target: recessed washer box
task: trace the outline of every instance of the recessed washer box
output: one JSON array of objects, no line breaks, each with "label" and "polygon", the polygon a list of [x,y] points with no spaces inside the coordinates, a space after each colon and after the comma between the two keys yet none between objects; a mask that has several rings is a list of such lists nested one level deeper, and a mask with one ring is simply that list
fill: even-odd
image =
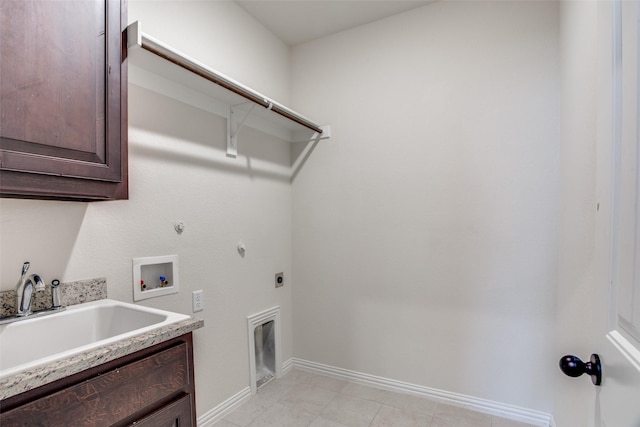
[{"label": "recessed washer box", "polygon": [[178,293],[179,289],[178,270],[178,255],[168,255],[164,256],[137,258],[133,258],[133,281],[134,301],[137,301],[169,294]]}]

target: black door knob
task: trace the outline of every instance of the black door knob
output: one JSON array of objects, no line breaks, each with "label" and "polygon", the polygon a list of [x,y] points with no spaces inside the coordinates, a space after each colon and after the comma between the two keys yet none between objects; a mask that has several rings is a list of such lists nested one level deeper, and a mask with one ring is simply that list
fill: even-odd
[{"label": "black door knob", "polygon": [[572,355],[567,355],[561,358],[559,362],[559,365],[562,372],[571,377],[578,377],[585,373],[591,376],[592,382],[595,385],[600,385],[602,377],[602,370],[599,356],[596,354],[592,354],[589,362],[585,363],[577,357]]}]

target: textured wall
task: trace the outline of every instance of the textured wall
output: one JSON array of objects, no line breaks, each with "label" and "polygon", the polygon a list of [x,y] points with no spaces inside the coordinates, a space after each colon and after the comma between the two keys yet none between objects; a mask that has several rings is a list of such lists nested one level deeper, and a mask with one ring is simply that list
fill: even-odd
[{"label": "textured wall", "polygon": [[[611,209],[605,194],[600,195],[601,199],[596,201],[597,175],[606,174],[607,167],[599,173],[597,165],[606,158],[597,155],[597,135],[602,132],[602,116],[607,114],[608,105],[599,106],[597,102],[603,102],[610,88],[605,86],[604,91],[599,93],[602,76],[597,76],[603,69],[610,73],[608,61],[598,57],[599,44],[598,35],[607,30],[599,29],[602,10],[610,7],[609,3],[561,1],[562,130],[561,173],[562,202],[559,220],[559,241],[556,340],[557,344],[556,355],[557,359],[566,354],[573,354],[586,359],[591,353],[602,351],[601,332],[606,323],[600,316],[606,316],[608,293],[606,277],[598,282],[604,262],[604,272],[608,267],[607,250],[598,252],[596,234],[607,220],[597,219],[597,202],[603,205],[602,214]],[[558,374],[555,387],[556,393],[554,416],[558,426],[599,426],[601,421],[596,406],[598,390],[588,381],[580,381]],[[606,143],[605,153],[611,150],[610,143]],[[606,224],[604,236],[609,235]]]},{"label": "textured wall", "polygon": [[294,355],[313,361],[551,413],[553,401],[551,390],[556,362],[553,355],[557,242],[559,127],[558,4],[551,2],[439,2],[401,15],[293,48],[293,103],[319,121],[332,124],[333,141],[318,145],[295,180],[293,189]]},{"label": "textured wall", "polygon": [[[132,258],[174,254],[179,255],[180,293],[147,300],[142,304],[191,314],[191,291],[204,289],[205,310],[195,315],[205,320],[205,327],[194,333],[198,414],[203,414],[250,384],[246,316],[277,305],[282,307],[283,361],[292,356],[291,329],[291,285],[275,290],[273,274],[282,271],[289,277],[291,273],[291,200],[289,144],[247,128],[240,133],[239,156],[236,160],[225,158],[226,124],[221,118],[131,84],[129,92],[130,201],[83,203],[1,200],[2,289],[13,289],[24,259],[31,260],[31,271],[40,273],[48,283],[53,277],[65,281],[101,277],[107,277],[109,298],[132,302]],[[140,20],[146,32],[279,101],[288,102],[289,72],[289,49],[232,2],[170,1],[131,1],[129,7],[130,20]],[[245,241],[247,249],[245,258],[239,256],[235,246],[241,238]],[[186,228],[181,236],[174,231],[173,222],[183,220]]]},{"label": "textured wall", "polygon": [[[417,10],[294,48],[291,64],[289,49],[231,2],[130,1],[130,21],[140,19],[144,30],[236,79],[333,127],[333,140],[319,143],[290,186],[289,145],[245,128],[238,160],[224,158],[225,128],[223,119],[131,84],[130,91],[131,200],[88,204],[0,199],[0,290],[13,289],[24,259],[48,281],[107,277],[110,297],[131,302],[131,257],[179,254],[182,292],[142,303],[190,314],[192,290],[205,290],[205,328],[195,333],[199,415],[204,413],[249,384],[245,316],[280,303],[283,308],[283,360],[294,356],[341,367],[552,413],[555,391],[576,390],[556,373],[557,354],[572,343],[573,352],[589,354],[578,332],[591,301],[572,298],[587,284],[592,242],[593,164],[591,74],[583,72],[593,63],[588,39],[593,33],[593,11],[585,4],[551,2],[439,2]],[[558,421],[568,425],[583,425],[570,410],[590,392],[583,390],[574,401],[556,399]],[[288,279],[285,288],[273,290],[273,272],[284,271]],[[240,238],[247,243],[247,257],[239,257],[234,247]],[[187,229],[180,237],[172,230],[175,219],[184,221]]]}]

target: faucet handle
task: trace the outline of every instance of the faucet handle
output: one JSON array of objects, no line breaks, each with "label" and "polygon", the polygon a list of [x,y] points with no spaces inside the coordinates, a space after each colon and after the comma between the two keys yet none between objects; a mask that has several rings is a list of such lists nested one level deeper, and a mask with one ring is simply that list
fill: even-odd
[{"label": "faucet handle", "polygon": [[23,264],[22,270],[21,273],[21,280],[25,276],[30,266],[30,262],[29,261],[25,261]]},{"label": "faucet handle", "polygon": [[20,278],[17,283],[16,286],[17,289],[22,287],[24,284],[26,280],[26,276],[27,272],[28,271],[30,266],[30,262],[26,260],[23,264],[21,272]]}]

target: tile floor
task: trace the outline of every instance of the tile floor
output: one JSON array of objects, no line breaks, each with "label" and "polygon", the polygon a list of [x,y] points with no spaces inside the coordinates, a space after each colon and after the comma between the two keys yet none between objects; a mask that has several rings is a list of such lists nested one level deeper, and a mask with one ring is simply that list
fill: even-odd
[{"label": "tile floor", "polygon": [[290,427],[415,427],[534,427],[530,425],[435,402],[424,398],[378,389],[304,371],[293,369],[281,378],[273,381],[259,389],[257,394],[241,406],[216,423],[216,427],[256,427],[267,426]]}]

